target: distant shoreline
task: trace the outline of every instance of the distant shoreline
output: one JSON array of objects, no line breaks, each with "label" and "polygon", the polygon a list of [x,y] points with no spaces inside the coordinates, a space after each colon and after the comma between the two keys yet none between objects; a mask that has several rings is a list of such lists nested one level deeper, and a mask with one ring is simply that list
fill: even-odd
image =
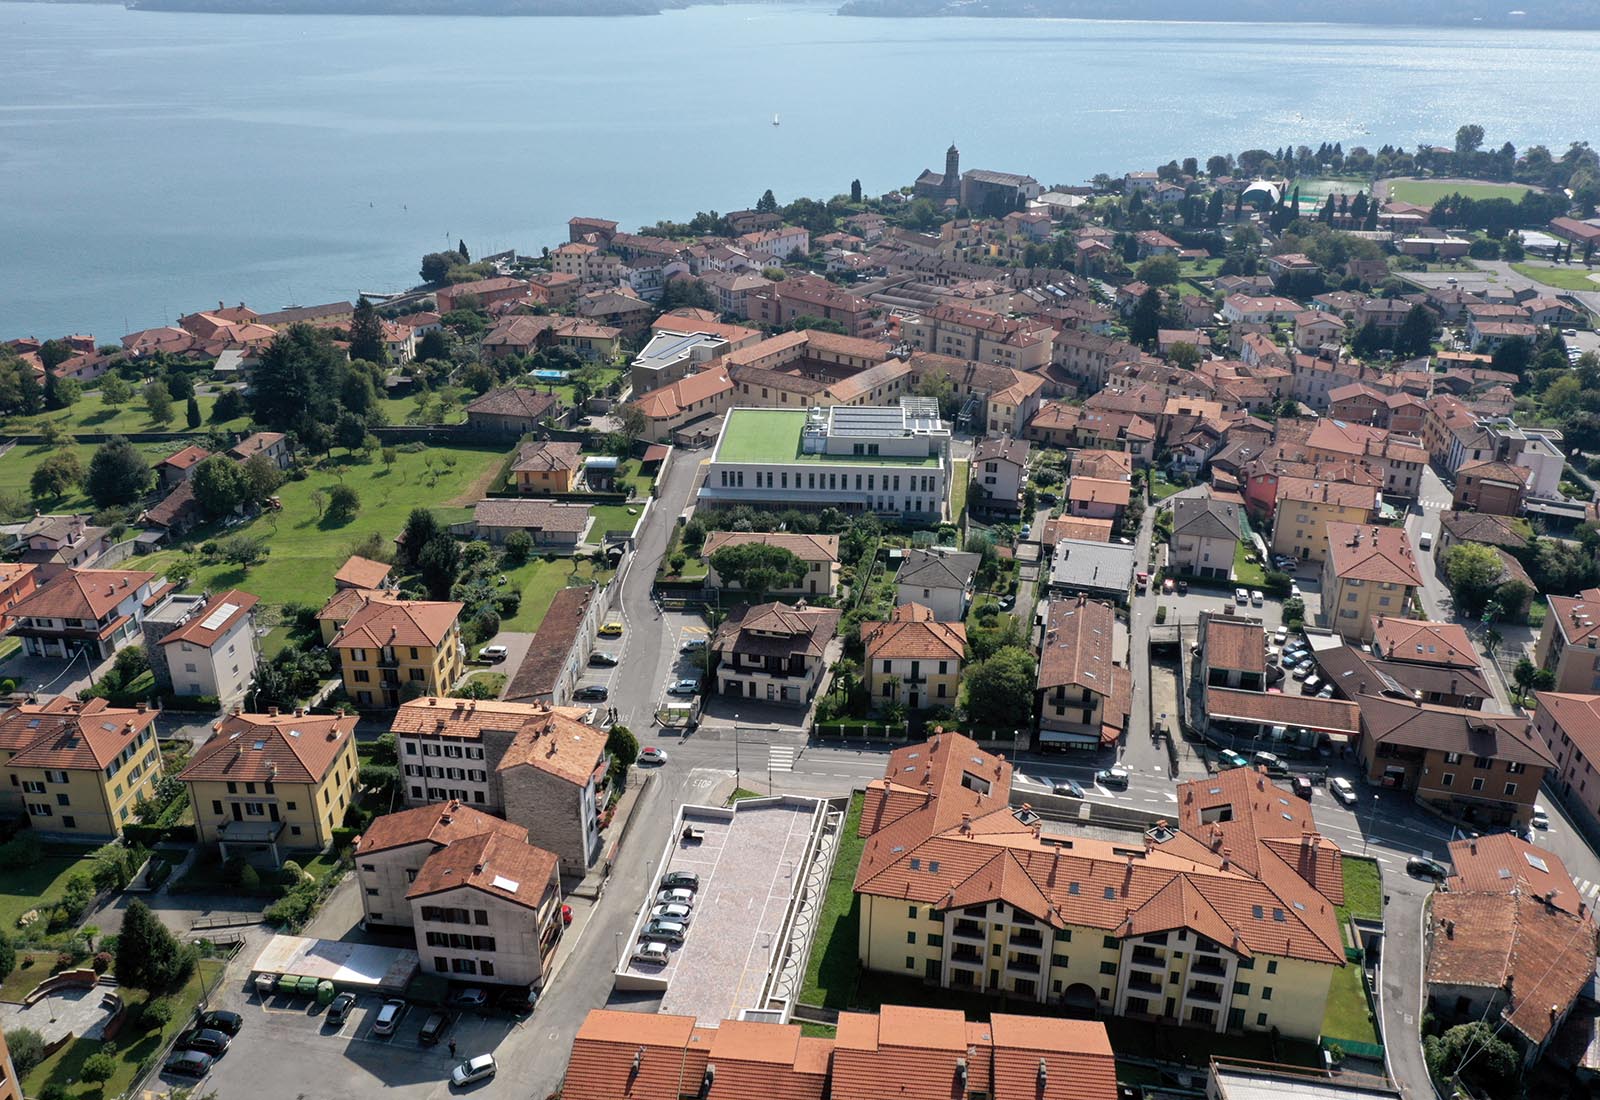
[{"label": "distant shoreline", "polygon": [[1550,0],[1543,4],[1530,4],[1524,13],[1513,18],[1501,0],[1424,0],[1401,11],[1386,0],[1342,0],[1330,5],[1321,0],[1218,0],[1199,10],[1187,0],[844,0],[838,15],[881,18],[1038,18],[1125,22],[1311,24],[1395,27],[1557,30],[1600,30],[1600,12],[1583,0]]}]

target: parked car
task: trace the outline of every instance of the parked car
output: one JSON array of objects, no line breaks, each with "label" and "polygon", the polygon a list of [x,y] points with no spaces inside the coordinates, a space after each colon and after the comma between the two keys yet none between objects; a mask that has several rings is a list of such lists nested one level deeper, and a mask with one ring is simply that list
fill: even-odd
[{"label": "parked car", "polygon": [[708,644],[708,640],[704,638],[695,638],[685,641],[680,648],[680,652],[685,653],[697,652],[706,648]]},{"label": "parked car", "polygon": [[1181,595],[1186,595],[1189,590],[1189,582],[1184,579],[1180,579],[1177,584],[1178,594]]},{"label": "parked car", "polygon": [[665,764],[669,755],[663,750],[653,746],[644,748],[640,753],[638,759],[639,764],[656,765]]},{"label": "parked car", "polygon": [[1313,673],[1305,679],[1302,689],[1302,694],[1313,694],[1323,686],[1323,682],[1318,674]]},{"label": "parked car", "polygon": [[597,651],[590,654],[587,662],[590,667],[615,667],[619,662],[617,656],[611,653],[602,651]]},{"label": "parked car", "polygon": [[1334,777],[1329,780],[1328,786],[1338,800],[1345,805],[1354,805],[1357,800],[1357,794],[1349,780],[1343,777]]},{"label": "parked car", "polygon": [[1112,788],[1120,788],[1124,789],[1129,785],[1130,773],[1127,769],[1120,766],[1114,766],[1110,768],[1100,770],[1095,773],[1095,783]]},{"label": "parked car", "polygon": [[682,943],[687,932],[687,925],[679,922],[664,920],[651,920],[646,925],[641,934],[642,938],[661,940],[672,943]]},{"label": "parked car", "polygon": [[687,924],[692,914],[692,910],[689,906],[681,904],[662,904],[654,907],[651,911],[650,916],[652,921],[661,920]]},{"label": "parked car", "polygon": [[1253,606],[1263,606],[1264,602],[1264,594],[1259,590],[1251,590],[1250,595],[1250,601]]},{"label": "parked car", "polygon": [[1218,754],[1218,764],[1220,769],[1233,769],[1248,766],[1249,761],[1240,754],[1231,750],[1224,750]]},{"label": "parked car", "polygon": [[1164,594],[1174,594],[1176,587],[1176,582],[1174,578],[1170,577],[1165,577],[1162,583],[1162,590]]},{"label": "parked car", "polygon": [[1332,699],[1334,692],[1331,684],[1324,684],[1316,693],[1316,697],[1320,699]]},{"label": "parked car", "polygon": [[444,1012],[431,1012],[418,1032],[418,1041],[426,1045],[436,1044],[449,1025],[450,1019]]},{"label": "parked car", "polygon": [[1536,804],[1530,819],[1530,824],[1532,828],[1542,830],[1548,830],[1550,827],[1550,821],[1547,810],[1543,806]]},{"label": "parked car", "polygon": [[1293,670],[1292,677],[1297,681],[1306,681],[1312,673],[1313,665],[1310,663],[1302,663]]},{"label": "parked car", "polygon": [[492,1078],[498,1069],[492,1054],[481,1054],[465,1060],[458,1064],[451,1072],[451,1085],[458,1087]]},{"label": "parked car", "polygon": [[1290,598],[1303,599],[1303,593],[1298,584],[1296,583],[1291,583],[1290,590]]},{"label": "parked car", "polygon": [[1141,571],[1136,574],[1136,589],[1139,593],[1143,593],[1147,588],[1150,578],[1148,572]]},{"label": "parked car", "polygon": [[1448,867],[1438,861],[1422,856],[1414,856],[1408,859],[1406,866],[1407,872],[1416,877],[1430,879],[1434,881],[1441,881],[1449,875]]},{"label": "parked car", "polygon": [[1076,781],[1069,779],[1056,780],[1052,788],[1053,793],[1057,795],[1063,795],[1081,799],[1086,797],[1084,790]]},{"label": "parked car", "polygon": [[473,1008],[479,1008],[487,1004],[488,998],[486,993],[482,988],[470,987],[461,990],[450,998],[450,1003],[457,1006]]},{"label": "parked car", "polygon": [[663,889],[680,889],[693,892],[699,889],[699,878],[696,872],[679,870],[667,873],[663,877],[660,884]]},{"label": "parked car", "polygon": [[701,686],[700,681],[695,678],[684,678],[676,681],[667,689],[668,694],[679,696],[692,696],[698,694]]},{"label": "parked car", "polygon": [[1311,781],[1308,777],[1302,775],[1293,777],[1291,784],[1291,788],[1296,795],[1308,801],[1312,799],[1313,789]]},{"label": "parked car", "polygon": [[1282,759],[1277,755],[1271,752],[1262,750],[1254,752],[1251,758],[1251,764],[1255,766],[1264,766],[1270,769],[1280,769],[1284,766]]},{"label": "parked car", "polygon": [[574,700],[591,701],[607,701],[609,694],[607,685],[591,684],[582,686],[573,693]]},{"label": "parked car", "polygon": [[357,1002],[357,996],[353,993],[346,991],[337,994],[330,1003],[325,1020],[326,1025],[341,1026]]},{"label": "parked car", "polygon": [[668,961],[668,946],[662,941],[646,941],[640,943],[633,953],[631,962],[647,965],[665,965]]},{"label": "parked car", "polygon": [[236,1012],[221,1010],[213,1010],[202,1013],[195,1025],[200,1028],[220,1031],[230,1036],[237,1035],[243,1024],[243,1017]]},{"label": "parked car", "polygon": [[1271,635],[1271,640],[1274,645],[1287,649],[1288,631],[1284,628],[1280,627]]},{"label": "parked car", "polygon": [[174,1053],[163,1065],[163,1073],[196,1078],[203,1077],[213,1065],[214,1059],[210,1054],[196,1050],[182,1050]]},{"label": "parked car", "polygon": [[1431,532],[1422,532],[1419,536],[1418,543],[1419,549],[1423,551],[1430,551],[1433,541],[1433,537]]},{"label": "parked car", "polygon": [[694,905],[695,897],[693,890],[682,888],[670,888],[659,891],[656,899],[659,904],[679,904],[690,906]]},{"label": "parked car", "polygon": [[399,999],[389,999],[382,1005],[372,1027],[373,1035],[392,1035],[396,1029],[407,1008],[406,1002]]},{"label": "parked car", "polygon": [[508,648],[504,645],[484,645],[478,652],[478,659],[491,662],[498,662],[504,660],[508,654]]},{"label": "parked car", "polygon": [[221,1031],[205,1028],[195,1028],[182,1035],[176,1043],[177,1049],[202,1051],[215,1057],[225,1053],[229,1044],[229,1037]]},{"label": "parked car", "polygon": [[599,636],[615,638],[623,636],[624,628],[622,622],[615,620],[604,623],[598,630]]},{"label": "parked car", "polygon": [[1237,605],[1246,605],[1249,601],[1249,591],[1241,587],[1235,590],[1234,598]]},{"label": "parked car", "polygon": [[1019,539],[1024,540],[1029,538],[1031,534],[1031,524],[1023,524],[1020,530]]}]

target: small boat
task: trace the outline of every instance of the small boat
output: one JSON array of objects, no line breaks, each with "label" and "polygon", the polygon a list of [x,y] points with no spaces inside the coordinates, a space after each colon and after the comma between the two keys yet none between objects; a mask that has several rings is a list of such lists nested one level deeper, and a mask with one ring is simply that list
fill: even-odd
[{"label": "small boat", "polygon": [[775,128],[780,125],[780,120],[779,115],[775,113],[772,120],[772,124]]}]

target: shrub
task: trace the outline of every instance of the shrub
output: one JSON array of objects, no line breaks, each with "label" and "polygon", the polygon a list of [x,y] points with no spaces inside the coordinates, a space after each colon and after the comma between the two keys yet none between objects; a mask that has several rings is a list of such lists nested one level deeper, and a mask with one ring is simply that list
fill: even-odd
[{"label": "shrub", "polygon": [[87,1057],[80,1068],[80,1075],[83,1080],[94,1083],[100,1083],[108,1080],[116,1073],[116,1062],[114,1058],[103,1050]]},{"label": "shrub", "polygon": [[57,972],[72,968],[76,961],[74,957],[70,952],[59,952],[54,963],[53,972]]},{"label": "shrub", "polygon": [[15,948],[1,930],[0,933],[0,981],[4,980],[15,968],[16,956]]},{"label": "shrub", "polygon": [[304,880],[307,876],[300,864],[291,860],[286,860],[281,866],[279,874],[280,882],[287,886],[295,886]]},{"label": "shrub", "polygon": [[161,997],[149,1000],[142,1007],[139,1014],[139,1024],[147,1030],[156,1030],[165,1027],[172,1019],[175,1013],[175,1007],[170,998]]},{"label": "shrub", "polygon": [[259,888],[261,884],[259,872],[251,865],[245,864],[240,873],[239,880],[239,886],[246,891],[253,891]]},{"label": "shrub", "polygon": [[59,1082],[52,1081],[44,1086],[40,1093],[39,1100],[69,1100],[65,1086]]},{"label": "shrub", "polygon": [[112,955],[108,952],[102,951],[95,954],[92,961],[92,966],[97,974],[104,974],[110,971],[113,961]]},{"label": "shrub", "polygon": [[0,847],[0,870],[19,870],[35,866],[42,857],[42,845],[37,835],[31,832],[24,832]]},{"label": "shrub", "polygon": [[45,1042],[42,1035],[36,1030],[28,1027],[20,1027],[15,1029],[8,1029],[5,1036],[14,1068],[19,1076],[25,1076],[45,1059]]}]

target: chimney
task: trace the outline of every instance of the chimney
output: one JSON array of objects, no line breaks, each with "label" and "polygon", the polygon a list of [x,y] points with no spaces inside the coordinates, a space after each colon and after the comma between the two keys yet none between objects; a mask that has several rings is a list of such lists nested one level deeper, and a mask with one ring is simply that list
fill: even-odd
[{"label": "chimney", "polygon": [[1047,1063],[1045,1059],[1041,1057],[1038,1064],[1037,1078],[1038,1086],[1041,1090],[1047,1085],[1048,1077]]},{"label": "chimney", "polygon": [[630,1070],[630,1075],[636,1075],[640,1072],[645,1052],[645,1047],[641,1045],[637,1048],[632,1060]]},{"label": "chimney", "polygon": [[147,704],[144,702],[140,702],[136,704],[136,713],[143,714],[147,712]]},{"label": "chimney", "polygon": [[268,709],[268,715],[271,717],[276,717],[280,714],[278,706],[270,706]]}]

